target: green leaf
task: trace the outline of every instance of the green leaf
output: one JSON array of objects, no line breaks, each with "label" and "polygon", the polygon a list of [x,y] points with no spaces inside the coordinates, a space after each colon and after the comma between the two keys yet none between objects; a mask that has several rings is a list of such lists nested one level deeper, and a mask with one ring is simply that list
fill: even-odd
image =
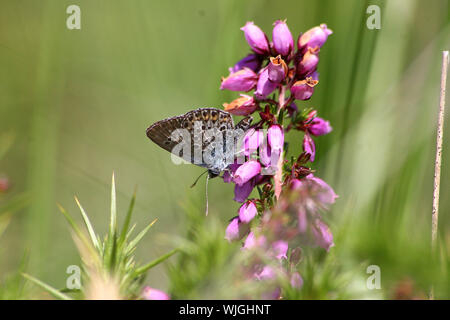
[{"label": "green leaf", "polygon": [[111,232],[115,233],[116,229],[117,214],[116,205],[116,199],[115,180],[114,173],[113,171],[112,178],[111,198],[111,208],[110,227],[110,234]]},{"label": "green leaf", "polygon": [[81,205],[77,197],[75,195],[75,200],[81,212],[85,225],[88,230],[91,240],[95,248],[100,251],[100,246],[96,235],[92,225],[85,211]]},{"label": "green leaf", "polygon": [[84,244],[89,251],[91,251],[91,253],[95,255],[96,254],[87,238],[79,228],[72,218],[63,207],[59,204],[57,204],[58,207],[61,212],[69,223],[76,235]]},{"label": "green leaf", "polygon": [[0,236],[1,236],[9,224],[11,220],[11,214],[7,213],[9,214],[6,214],[0,215]]},{"label": "green leaf", "polygon": [[23,277],[24,277],[42,288],[51,294],[55,297],[62,300],[72,300],[72,298],[68,296],[47,284],[35,278],[28,274],[24,273],[22,273]]},{"label": "green leaf", "polygon": [[80,239],[81,239],[85,238],[83,233],[81,231],[78,226],[64,208],[59,204],[57,204],[58,207],[61,212],[69,223],[69,224],[74,231]]},{"label": "green leaf", "polygon": [[118,243],[120,247],[124,242],[126,238],[128,230],[130,223],[133,210],[135,202],[136,196],[136,188],[131,199],[127,214],[127,215],[124,222]]},{"label": "green leaf", "polygon": [[155,219],[131,241],[130,242],[127,247],[126,249],[126,253],[127,252],[136,246],[139,242],[144,236],[152,226],[157,220],[158,219]]},{"label": "green leaf", "polygon": [[104,262],[107,268],[107,269],[111,270],[114,264],[114,258],[117,256],[115,251],[117,247],[116,244],[116,223],[117,219],[116,200],[115,179],[114,172],[112,176],[111,199],[111,204],[110,225],[108,235],[106,240],[106,244],[104,250]]},{"label": "green leaf", "polygon": [[8,201],[7,200],[6,204],[0,206],[0,214],[3,213],[7,212],[9,213],[13,213],[27,206],[31,199],[31,197],[27,194],[25,192],[14,197]]},{"label": "green leaf", "polygon": [[166,254],[165,254],[158,258],[143,266],[136,269],[134,273],[135,276],[141,275],[143,273],[154,267],[160,263],[164,261],[170,257],[178,251],[178,248],[176,248]]}]

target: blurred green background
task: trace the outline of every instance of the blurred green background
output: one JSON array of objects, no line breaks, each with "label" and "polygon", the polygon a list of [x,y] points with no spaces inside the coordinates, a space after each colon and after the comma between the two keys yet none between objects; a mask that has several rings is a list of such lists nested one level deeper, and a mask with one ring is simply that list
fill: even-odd
[{"label": "blurred green background", "polygon": [[[450,49],[449,1],[387,0],[206,1],[100,0],[93,1],[35,0],[0,0],[0,175],[7,176],[11,184],[9,191],[0,194],[0,210],[14,213],[0,240],[0,278],[16,270],[25,251],[31,255],[27,271],[58,288],[65,286],[67,266],[80,263],[66,223],[55,205],[59,203],[75,216],[79,214],[72,196],[77,195],[100,234],[107,231],[111,173],[116,172],[119,215],[123,217],[134,188],[138,186],[135,221],[141,228],[155,218],[159,218],[136,255],[144,262],[173,248],[171,240],[186,234],[186,203],[198,202],[199,214],[203,214],[204,180],[194,190],[188,187],[203,170],[194,166],[174,166],[169,154],[146,139],[145,129],[155,121],[203,106],[219,106],[236,98],[238,93],[219,91],[220,77],[228,75],[228,68],[250,51],[239,27],[252,20],[271,36],[272,22],[285,18],[294,36],[324,22],[334,31],[320,52],[320,82],[311,101],[298,103],[300,107],[314,106],[332,125],[335,131],[316,140],[318,153],[314,165],[318,176],[326,180],[340,196],[330,216],[336,244],[333,254],[338,260],[380,265],[385,297],[389,297],[397,282],[410,277],[420,289],[426,290],[432,280],[438,281],[436,295],[449,298],[450,214],[450,157],[450,124],[447,109],[441,182],[440,239],[441,260],[435,263],[429,256],[433,178],[441,57],[441,51]],[[235,214],[239,204],[232,201],[233,188],[213,179],[209,185],[210,214],[205,218],[221,226],[210,231],[224,232],[227,220]],[[147,282],[154,287],[166,289],[170,286],[164,265],[150,271]],[[81,30],[68,30],[66,8],[73,3],[81,7]],[[381,30],[368,30],[366,9],[372,3],[381,7]],[[289,135],[290,149],[295,155],[301,148],[301,133]],[[365,276],[365,267],[357,271]]]}]

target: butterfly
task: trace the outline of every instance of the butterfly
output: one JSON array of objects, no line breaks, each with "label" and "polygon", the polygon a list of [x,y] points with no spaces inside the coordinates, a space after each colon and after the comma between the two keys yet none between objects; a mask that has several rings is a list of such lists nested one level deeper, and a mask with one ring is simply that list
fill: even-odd
[{"label": "butterfly", "polygon": [[[213,178],[219,176],[222,171],[226,170],[228,166],[234,162],[234,157],[236,154],[236,141],[241,140],[247,130],[250,126],[253,120],[251,116],[244,118],[235,126],[231,114],[225,111],[215,108],[200,108],[188,112],[182,115],[173,117],[158,121],[147,128],[146,133],[148,138],[162,148],[178,156],[191,163],[207,169],[208,175],[206,181],[206,214],[208,214],[208,200],[207,187],[209,178]],[[201,176],[200,175],[191,187],[195,185]],[[185,148],[179,149],[180,145]]]},{"label": "butterfly", "polygon": [[[253,118],[249,117],[244,118],[235,126],[231,114],[225,111],[215,108],[200,108],[188,112],[185,114],[165,119],[157,122],[148,127],[146,131],[147,137],[162,148],[178,156],[191,163],[207,169],[210,178],[216,177],[230,165],[234,162],[234,156],[236,153],[236,141],[239,140],[250,126]],[[186,148],[182,149],[178,148],[183,142]],[[175,134],[184,130],[185,135]]]}]

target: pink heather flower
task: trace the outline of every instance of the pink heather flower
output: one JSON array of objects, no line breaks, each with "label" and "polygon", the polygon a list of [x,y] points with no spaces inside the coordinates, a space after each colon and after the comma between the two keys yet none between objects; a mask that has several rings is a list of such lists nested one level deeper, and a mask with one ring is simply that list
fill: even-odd
[{"label": "pink heather flower", "polygon": [[237,169],[235,174],[234,177],[234,182],[239,185],[242,185],[258,174],[259,174],[261,170],[261,166],[259,162],[255,160],[251,160],[246,162]]},{"label": "pink heather flower", "polygon": [[234,217],[230,222],[225,232],[225,239],[229,241],[230,242],[241,239],[248,233],[249,229],[247,225],[242,223],[239,218],[240,217]]},{"label": "pink heather flower", "polygon": [[254,72],[258,72],[261,66],[261,59],[255,54],[250,54],[245,57],[239,61],[231,68],[229,68],[230,73],[233,73],[238,71],[244,68],[248,68],[254,71]]},{"label": "pink heather flower", "polygon": [[326,182],[319,178],[314,176],[313,174],[310,174],[302,179],[296,179],[292,180],[290,185],[292,190],[298,190],[304,188],[309,189],[309,193],[313,195],[312,199],[318,204],[324,206],[328,205],[333,204],[338,197],[334,191],[331,186],[329,186]]},{"label": "pink heather flower", "polygon": [[312,232],[318,246],[322,247],[323,248],[328,251],[334,244],[333,240],[333,236],[328,226],[323,222],[319,219],[315,219],[315,224],[312,228]]},{"label": "pink heather flower", "polygon": [[291,286],[294,288],[300,289],[303,285],[303,280],[301,276],[298,272],[295,272],[291,274],[290,281]]},{"label": "pink heather flower", "polygon": [[308,225],[308,220],[307,213],[304,207],[299,207],[297,211],[298,217],[298,228],[301,233],[305,233],[307,231]]},{"label": "pink heather flower", "polygon": [[316,190],[315,195],[317,197],[317,201],[321,203],[326,205],[333,204],[338,196],[334,191],[331,186],[329,186],[326,182],[321,179],[317,177],[313,176],[313,174],[309,174],[309,175],[305,177],[305,181],[310,181],[314,183],[318,190]]},{"label": "pink heather flower", "polygon": [[164,292],[157,289],[152,288],[147,286],[148,287],[145,287],[142,294],[144,299],[147,300],[170,300],[170,296]]},{"label": "pink heather flower", "polygon": [[252,22],[247,22],[245,26],[240,29],[245,32],[244,34],[247,41],[252,50],[258,54],[264,55],[269,54],[270,50],[269,49],[269,43],[267,37],[263,31],[257,26]]},{"label": "pink heather flower", "polygon": [[294,83],[291,88],[291,92],[295,97],[295,99],[300,100],[306,100],[310,99],[314,91],[314,87],[318,84],[318,80],[313,80],[312,77],[308,77],[304,80],[301,80]]},{"label": "pink heather flower", "polygon": [[248,68],[243,69],[238,71],[230,74],[227,78],[222,78],[222,82],[220,87],[221,91],[225,89],[233,91],[249,91],[253,89],[257,83],[258,76],[255,72]]},{"label": "pink heather flower", "polygon": [[292,51],[294,47],[294,40],[292,35],[285,21],[277,20],[274,24],[273,32],[272,33],[273,45],[277,53],[283,56],[288,56]]},{"label": "pink heather flower", "polygon": [[223,104],[225,111],[226,111],[234,115],[241,116],[246,116],[252,113],[257,109],[257,105],[253,97],[251,97],[247,95],[241,94],[241,97],[236,99],[230,103],[229,104],[225,103]]},{"label": "pink heather flower", "polygon": [[313,162],[315,158],[315,144],[308,132],[305,132],[303,139],[303,149],[306,153],[310,154],[310,161]]},{"label": "pink heather flower", "polygon": [[230,183],[232,181],[232,177],[229,171],[224,171],[223,175],[222,177],[224,182],[226,183]]},{"label": "pink heather flower", "polygon": [[259,74],[259,78],[257,82],[255,94],[256,98],[260,99],[264,99],[265,98],[270,94],[277,88],[278,84],[269,80],[269,78],[268,67],[265,67],[265,68],[261,70]]},{"label": "pink heather flower", "polygon": [[255,205],[252,201],[248,201],[241,206],[239,210],[239,218],[241,222],[245,223],[249,223],[257,214],[257,209]]},{"label": "pink heather flower", "polygon": [[243,249],[251,249],[256,247],[261,248],[265,248],[266,244],[266,239],[263,235],[259,235],[257,238],[254,233],[254,232],[251,231],[247,236],[247,237],[242,248]]},{"label": "pink heather flower", "polygon": [[316,117],[311,123],[308,128],[308,130],[311,134],[315,136],[319,136],[327,134],[332,131],[332,127],[330,125],[329,121],[327,121],[319,117]]},{"label": "pink heather flower", "polygon": [[267,136],[268,138],[268,143],[270,144],[271,150],[283,150],[284,140],[284,133],[283,129],[280,125],[274,124],[269,127]]},{"label": "pink heather flower", "polygon": [[321,24],[320,26],[312,28],[300,36],[298,40],[298,47],[303,53],[308,48],[322,47],[322,46],[326,41],[329,35],[333,33],[332,30],[328,29],[326,24]]},{"label": "pink heather flower", "polygon": [[279,54],[276,58],[272,57],[270,58],[270,62],[267,68],[268,68],[268,77],[271,82],[278,83],[282,82],[286,77],[288,72],[288,68],[286,64]]},{"label": "pink heather flower", "polygon": [[276,274],[274,270],[271,266],[264,266],[260,272],[256,272],[254,276],[255,276],[256,279],[261,280],[271,280],[275,278],[276,276]]},{"label": "pink heather flower", "polygon": [[319,60],[318,54],[319,50],[317,46],[316,48],[308,48],[307,52],[305,54],[300,62],[298,63],[297,68],[297,72],[300,76],[304,76],[308,75],[316,70]]},{"label": "pink heather flower", "polygon": [[245,202],[248,197],[251,193],[255,185],[255,183],[254,179],[252,179],[241,185],[237,184],[235,185],[234,194],[234,200],[237,202],[241,203]]},{"label": "pink heather flower", "polygon": [[238,167],[239,169],[240,164],[239,164],[235,162],[235,163],[230,164],[227,169],[228,170],[225,170],[223,175],[223,179],[225,183],[229,183],[233,181],[232,180],[233,176],[237,169]]},{"label": "pink heather flower", "polygon": [[264,134],[262,130],[257,130],[253,128],[249,129],[251,130],[248,130],[243,139],[243,153],[245,156],[249,156],[253,153],[257,151],[260,146],[263,142],[264,138]]},{"label": "pink heather flower", "polygon": [[264,300],[277,300],[281,298],[281,289],[280,287],[276,287],[274,290],[266,292],[261,294],[261,299]]},{"label": "pink heather flower", "polygon": [[310,77],[314,80],[317,80],[318,82],[319,78],[319,73],[316,71],[315,71],[308,76]]},{"label": "pink heather flower", "polygon": [[274,163],[272,163],[272,157],[271,159],[272,154],[270,145],[267,143],[263,143],[260,148],[259,151],[259,157],[261,164],[262,164],[266,167],[271,166],[276,164]]},{"label": "pink heather flower", "polygon": [[274,252],[276,258],[280,260],[283,259],[287,259],[288,244],[287,242],[282,240],[277,240],[279,241],[275,241],[272,245],[272,248]]},{"label": "pink heather flower", "polygon": [[8,178],[6,177],[0,177],[0,192],[4,192],[8,191],[8,190],[10,187],[10,182]]}]

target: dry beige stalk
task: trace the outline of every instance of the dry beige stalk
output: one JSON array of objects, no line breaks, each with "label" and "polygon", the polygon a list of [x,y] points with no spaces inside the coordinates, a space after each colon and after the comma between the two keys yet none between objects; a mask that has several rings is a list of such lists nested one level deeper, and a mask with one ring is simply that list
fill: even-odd
[{"label": "dry beige stalk", "polygon": [[[449,51],[443,51],[442,60],[441,83],[440,92],[439,115],[438,119],[437,138],[436,146],[435,169],[434,179],[433,196],[431,241],[432,251],[435,252],[437,244],[438,226],[439,201],[440,183],[440,175],[442,154],[443,132],[444,124],[445,102],[446,83],[449,58]],[[434,290],[432,286],[430,290],[429,298],[434,300]]]}]

